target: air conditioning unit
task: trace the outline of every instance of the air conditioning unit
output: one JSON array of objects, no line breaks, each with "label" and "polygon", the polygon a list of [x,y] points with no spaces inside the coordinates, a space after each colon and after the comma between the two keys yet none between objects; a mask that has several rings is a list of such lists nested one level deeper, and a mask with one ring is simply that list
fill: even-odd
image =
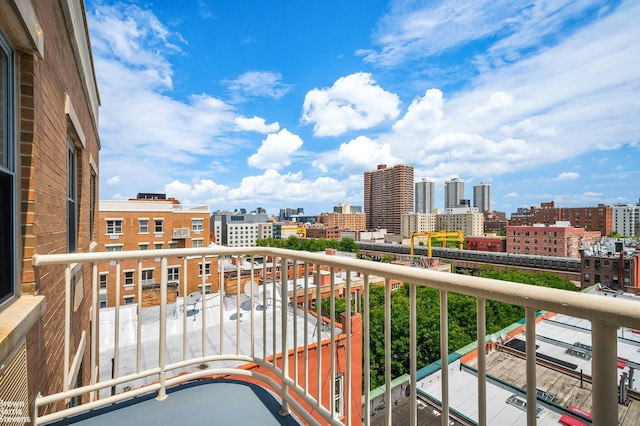
[{"label": "air conditioning unit", "polygon": [[190,228],[174,228],[172,234],[172,238],[175,239],[183,239],[190,238]]}]

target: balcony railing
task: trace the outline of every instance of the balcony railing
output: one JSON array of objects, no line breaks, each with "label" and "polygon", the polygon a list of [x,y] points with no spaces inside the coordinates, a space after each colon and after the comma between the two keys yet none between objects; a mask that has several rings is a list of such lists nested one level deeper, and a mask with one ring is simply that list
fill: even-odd
[{"label": "balcony railing", "polygon": [[186,239],[190,237],[190,228],[174,228],[172,231],[172,238],[175,239]]},{"label": "balcony railing", "polygon": [[[141,260],[150,257],[149,251],[46,255],[35,255],[34,264],[40,269],[62,266],[66,268],[66,318],[63,379],[64,388],[52,395],[39,395],[36,399],[35,424],[41,424],[153,391],[162,399],[167,398],[167,387],[204,377],[218,376],[242,376],[263,382],[277,392],[282,401],[282,412],[287,413],[291,409],[308,424],[356,424],[353,414],[361,411],[364,424],[369,425],[371,420],[369,294],[369,285],[373,277],[383,277],[385,297],[384,345],[385,353],[384,415],[387,424],[392,424],[391,329],[391,300],[392,280],[399,280],[409,286],[410,424],[416,425],[418,408],[416,372],[421,366],[416,365],[416,287],[425,286],[440,290],[440,331],[441,361],[445,366],[449,355],[447,297],[450,292],[472,296],[476,299],[478,341],[486,341],[485,303],[490,300],[521,306],[525,309],[526,333],[526,389],[536,389],[536,311],[545,310],[590,320],[592,325],[592,396],[593,424],[611,425],[618,423],[617,378],[617,328],[622,326],[640,330],[640,308],[631,301],[440,272],[329,255],[268,248],[217,248],[154,250],[151,257],[161,257],[161,293],[157,342],[157,363],[142,366],[140,354],[143,341],[141,321],[137,321],[135,332],[135,355],[127,374],[119,376],[122,351],[120,347],[119,292],[120,282],[116,283],[115,325],[113,329],[113,378],[98,376],[98,262],[115,262],[118,274],[121,261],[132,259]],[[229,256],[268,257],[285,265],[290,261],[305,263],[304,272],[298,277],[297,267],[292,270],[294,280],[303,280],[302,286],[293,286],[295,297],[313,293],[312,270],[318,271],[322,267],[343,271],[346,293],[350,295],[356,273],[363,284],[362,334],[362,388],[364,404],[354,400],[351,393],[354,388],[351,360],[360,355],[351,349],[359,344],[352,339],[351,323],[346,320],[342,336],[335,332],[338,321],[335,314],[336,274],[332,274],[329,294],[331,298],[330,311],[310,314],[308,298],[298,310],[287,302],[286,291],[281,302],[275,292],[257,289],[253,286],[240,289],[240,261],[235,296],[245,293],[252,301],[255,296],[263,309],[250,309],[243,319],[249,321],[251,348],[243,352],[240,347],[240,305],[233,320],[220,314],[218,324],[219,345],[211,353],[204,341],[214,339],[206,322],[211,320],[203,311],[199,318],[202,344],[198,354],[188,350],[193,334],[187,323],[189,305],[173,312],[182,322],[182,354],[179,359],[167,359],[167,323],[173,315],[167,301],[167,258],[183,257],[186,278],[187,257],[225,258]],[[71,276],[78,264],[88,264],[92,267],[91,370],[91,384],[80,388],[69,389],[71,312],[72,306]],[[342,415],[336,414],[336,389],[332,384],[327,392],[321,380],[323,366],[335,378],[337,348],[345,348],[346,366]],[[480,349],[477,360],[477,424],[487,424],[486,353]],[[89,403],[38,416],[39,408],[81,395],[91,395]],[[442,424],[447,426],[449,417],[449,369],[440,370],[442,414]],[[235,322],[237,329],[235,345],[224,344],[222,327]],[[526,392],[526,407],[536,407],[537,392]],[[287,289],[287,273],[276,276],[274,285]],[[536,409],[527,410],[527,425],[536,425]],[[136,382],[125,391],[109,394],[108,389]],[[308,354],[316,349],[317,362],[312,368]],[[261,268],[252,262],[251,274],[258,276]],[[262,367],[263,374],[246,367],[248,363]],[[221,283],[218,304],[223,305],[225,296]],[[351,306],[346,303],[346,318],[352,318]],[[270,305],[273,315],[268,321],[264,315]],[[206,300],[205,289],[203,276],[201,300]],[[315,297],[320,300],[322,290],[317,286]],[[143,316],[139,302],[136,315]],[[317,350],[327,344],[331,351]],[[299,355],[277,357],[278,353]],[[317,325],[318,333],[308,333]],[[291,332],[302,327],[304,333]],[[137,300],[141,300],[141,284]]]}]

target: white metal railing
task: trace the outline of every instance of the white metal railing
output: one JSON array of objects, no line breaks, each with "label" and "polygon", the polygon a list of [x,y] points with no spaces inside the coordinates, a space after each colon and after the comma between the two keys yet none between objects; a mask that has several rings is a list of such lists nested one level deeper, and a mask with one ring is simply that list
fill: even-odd
[{"label": "white metal railing", "polygon": [[[309,313],[307,297],[302,311],[291,314],[291,306],[277,301],[276,292],[261,291],[262,307],[272,303],[274,315],[267,321],[264,313],[250,312],[250,351],[241,354],[239,337],[231,348],[223,341],[221,329],[219,346],[216,353],[209,353],[205,344],[208,315],[200,315],[202,339],[201,354],[189,358],[187,352],[187,333],[183,332],[182,359],[167,361],[167,258],[184,257],[185,278],[188,257],[232,256],[265,256],[278,259],[283,266],[290,260],[304,263],[303,277],[297,277],[297,268],[293,268],[294,279],[302,278],[304,282],[299,292],[306,295],[313,291],[309,269],[323,266],[346,271],[346,294],[351,294],[351,272],[358,272],[363,280],[363,391],[365,401],[371,401],[370,374],[369,282],[372,276],[385,278],[385,416],[388,424],[392,424],[391,375],[391,280],[401,280],[410,286],[410,389],[411,425],[417,425],[417,407],[416,360],[416,286],[427,286],[440,291],[441,361],[446,366],[448,354],[447,294],[451,292],[474,296],[477,301],[478,341],[485,341],[485,302],[492,300],[524,307],[526,314],[526,389],[536,389],[535,314],[539,309],[591,320],[592,326],[592,403],[594,424],[618,424],[617,401],[616,342],[617,328],[621,326],[640,329],[640,310],[635,302],[526,285],[328,255],[268,248],[211,248],[121,252],[48,255],[36,255],[33,263],[40,269],[62,264],[66,269],[66,319],[64,387],[59,393],[36,397],[35,424],[41,424],[152,391],[158,392],[158,399],[166,398],[166,388],[189,380],[212,375],[239,375],[264,381],[280,394],[283,414],[289,412],[289,406],[309,424],[333,424],[353,424],[352,415],[361,411],[364,424],[370,425],[372,404],[353,402],[351,373],[352,357],[361,355],[352,351],[353,344],[349,320],[345,325],[345,336],[335,336],[335,274],[331,275],[330,291],[331,298],[330,311],[318,313],[328,318],[328,336],[316,333],[313,341],[307,338],[316,317]],[[140,361],[141,327],[137,322],[135,371],[119,377],[119,301],[115,307],[114,350],[115,378],[103,380],[92,376],[91,384],[82,388],[68,390],[71,273],[76,264],[89,264],[92,268],[91,372],[96,371],[98,349],[96,340],[98,307],[98,262],[119,262],[136,258],[141,272],[142,258],[161,258],[161,300],[159,318],[157,364],[143,368]],[[336,376],[336,347],[346,344],[345,405],[343,419],[334,416],[335,388],[330,386],[328,401],[323,400],[323,387],[320,378],[325,365],[332,377]],[[147,378],[148,384],[44,416],[38,416],[39,408],[66,399]],[[478,424],[486,425],[486,361],[484,351],[478,352]],[[448,368],[441,368],[442,403],[442,425],[449,424]],[[254,363],[274,373],[277,380],[249,369],[236,368],[243,363]],[[274,354],[287,352],[294,347],[304,356],[282,357],[280,363]],[[201,363],[227,362],[221,366],[200,370],[193,368]],[[527,392],[527,407],[536,407],[536,392]],[[284,268],[275,283],[286,289],[287,275]],[[315,349],[317,358],[315,371],[309,367],[309,353]],[[527,412],[527,425],[536,425],[536,410]],[[322,345],[330,345],[329,360],[323,359]],[[182,311],[183,330],[187,330],[187,306]],[[298,326],[301,320],[304,333],[290,333],[291,329]],[[224,299],[221,275],[219,299],[221,306]],[[219,327],[223,327],[226,320],[220,309]],[[351,317],[351,306],[347,303],[346,319]],[[251,266],[251,275],[258,274],[258,266]],[[316,286],[316,299],[322,296],[320,286]],[[262,348],[253,343],[261,337]],[[138,303],[137,314],[140,319],[141,309]],[[236,320],[237,337],[241,331]],[[267,276],[266,261],[262,273]],[[238,284],[241,275],[238,261]],[[272,346],[267,345],[268,337],[272,339]],[[205,301],[203,276],[202,297]],[[176,371],[183,374],[168,377]]]}]

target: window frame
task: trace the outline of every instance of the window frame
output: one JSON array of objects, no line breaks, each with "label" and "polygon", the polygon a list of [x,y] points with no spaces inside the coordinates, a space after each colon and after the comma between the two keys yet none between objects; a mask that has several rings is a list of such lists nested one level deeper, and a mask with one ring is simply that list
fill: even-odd
[{"label": "window frame", "polygon": [[105,234],[108,235],[123,235],[122,227],[123,223],[123,219],[107,219],[105,220],[106,224],[106,230]]},{"label": "window frame", "polygon": [[203,231],[204,227],[204,219],[197,218],[193,218],[192,221],[192,231]]},{"label": "window frame", "polygon": [[154,219],[154,234],[161,234],[164,232],[163,229],[163,224],[164,220],[162,219]]},{"label": "window frame", "polygon": [[[138,233],[141,234],[148,234],[149,232],[149,219],[144,218],[140,218],[142,219],[139,219],[139,229]],[[144,226],[143,224],[144,222]]]},{"label": "window frame", "polygon": [[0,35],[0,52],[3,57],[0,72],[5,78],[0,81],[2,85],[0,92],[4,95],[0,101],[0,115],[2,131],[0,138],[0,186],[2,197],[0,201],[0,308],[3,306],[17,294],[18,242],[17,232],[19,215],[17,209],[18,205],[17,196],[18,192],[17,183],[15,133],[16,96],[14,83],[15,73],[15,65],[14,52],[1,33]]},{"label": "window frame", "polygon": [[179,284],[180,278],[180,266],[169,266],[167,269],[167,282],[178,282]]},{"label": "window frame", "polygon": [[67,185],[66,209],[67,215],[66,219],[67,223],[67,253],[75,253],[78,249],[78,212],[79,208],[78,203],[78,152],[70,137],[67,136],[66,144],[67,144]]}]

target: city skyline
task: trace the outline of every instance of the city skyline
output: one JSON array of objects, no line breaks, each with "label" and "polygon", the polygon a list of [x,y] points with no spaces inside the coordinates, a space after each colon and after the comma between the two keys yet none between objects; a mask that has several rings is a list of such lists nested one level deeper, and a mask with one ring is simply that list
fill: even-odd
[{"label": "city skyline", "polygon": [[90,0],[85,2],[101,99],[100,122],[101,152],[100,199],[126,199],[138,192],[161,192],[189,204],[208,204],[212,211],[262,205],[271,215],[285,205],[301,205],[309,212],[329,212],[336,203],[363,204],[363,172],[383,163],[413,165],[417,182],[424,178],[436,182],[436,208],[443,208],[443,182],[457,176],[471,187],[484,181],[492,186],[492,209],[506,212],[552,200],[566,206],[633,203],[639,198],[634,184],[640,172],[634,159],[639,155],[640,69],[633,64],[640,53],[640,35],[634,26],[640,17],[640,5],[630,1],[555,2],[551,8],[533,2],[496,4],[485,2],[317,2],[287,5],[285,10],[260,2],[217,4],[200,0],[191,7],[172,2]]}]

